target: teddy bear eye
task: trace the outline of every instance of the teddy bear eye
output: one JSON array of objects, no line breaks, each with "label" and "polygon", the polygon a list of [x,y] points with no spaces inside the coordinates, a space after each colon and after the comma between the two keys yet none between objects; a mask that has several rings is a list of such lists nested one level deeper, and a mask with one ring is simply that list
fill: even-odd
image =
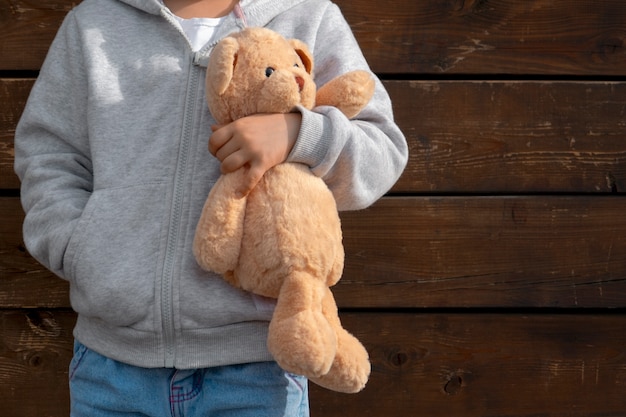
[{"label": "teddy bear eye", "polygon": [[271,67],[267,67],[265,70],[265,76],[268,77],[269,77],[274,73],[275,69]]}]

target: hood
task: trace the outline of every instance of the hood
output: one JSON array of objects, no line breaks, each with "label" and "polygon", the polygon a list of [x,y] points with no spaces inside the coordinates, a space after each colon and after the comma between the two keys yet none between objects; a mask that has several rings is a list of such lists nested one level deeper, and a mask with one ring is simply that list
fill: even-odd
[{"label": "hood", "polygon": [[159,15],[163,7],[163,3],[158,0],[118,0],[122,3],[128,4],[133,7],[151,14]]},{"label": "hood", "polygon": [[[285,0],[281,1],[271,0],[241,0],[240,4],[245,15],[246,21],[248,26],[264,26],[276,16],[282,12],[298,4],[302,3],[307,0]],[[121,2],[148,13],[158,15],[162,13],[164,6],[161,0],[118,0]]]}]

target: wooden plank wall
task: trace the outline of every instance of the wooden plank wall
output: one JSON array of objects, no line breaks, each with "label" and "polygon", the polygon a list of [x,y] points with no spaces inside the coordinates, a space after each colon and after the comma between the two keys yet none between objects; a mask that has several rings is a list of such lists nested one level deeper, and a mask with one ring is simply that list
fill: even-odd
[{"label": "wooden plank wall", "polygon": [[[312,416],[595,417],[626,417],[626,26],[626,3],[622,0],[386,0],[338,0],[374,70],[383,78],[393,98],[397,120],[407,136],[411,154],[408,169],[391,193],[368,210],[343,214],[347,260],[344,278],[335,289],[345,325],[365,343],[374,364],[369,386],[358,395],[338,394],[312,387]],[[21,240],[18,181],[12,172],[13,134],[29,90],[54,33],[65,13],[77,2],[66,0],[0,0],[0,385],[3,417],[67,416],[68,412],[67,367],[71,354],[71,329],[75,318],[68,304],[67,287],[29,257]]]}]

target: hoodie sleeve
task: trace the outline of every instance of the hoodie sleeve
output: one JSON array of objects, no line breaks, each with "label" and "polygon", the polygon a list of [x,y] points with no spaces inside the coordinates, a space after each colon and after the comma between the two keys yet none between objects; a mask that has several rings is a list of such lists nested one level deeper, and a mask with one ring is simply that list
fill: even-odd
[{"label": "hoodie sleeve", "polygon": [[25,243],[32,256],[59,276],[63,278],[63,256],[69,240],[91,194],[92,188],[92,171],[88,147],[86,117],[87,99],[85,74],[83,70],[79,38],[73,12],[69,13],[52,44],[39,76],[33,88],[15,134],[15,170],[21,181],[21,201],[26,214],[23,229]]},{"label": "hoodie sleeve", "polygon": [[[289,157],[290,161],[308,164],[315,174],[323,178],[335,196],[339,210],[355,210],[367,207],[385,194],[399,178],[407,163],[408,151],[406,139],[394,121],[390,98],[379,79],[372,73],[376,80],[376,89],[373,98],[363,111],[350,121],[337,109],[330,107],[319,107],[310,111],[302,109],[302,123],[298,139]],[[341,74],[356,69],[369,69],[351,29],[336,5],[330,4],[322,24],[319,28],[314,49],[315,68],[314,72],[316,83],[320,85]]]}]

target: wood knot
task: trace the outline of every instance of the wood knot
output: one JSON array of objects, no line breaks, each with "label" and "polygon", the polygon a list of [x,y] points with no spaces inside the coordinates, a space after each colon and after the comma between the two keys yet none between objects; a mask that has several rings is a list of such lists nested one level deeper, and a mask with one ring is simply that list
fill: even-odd
[{"label": "wood knot", "polygon": [[483,9],[487,6],[487,0],[456,0],[452,5],[452,10],[457,13],[465,14],[479,11]]},{"label": "wood knot", "polygon": [[36,335],[44,337],[58,337],[61,333],[61,327],[50,312],[40,312],[36,311],[34,312],[28,312],[26,315],[27,322],[30,328]]},{"label": "wood knot", "polygon": [[603,37],[597,41],[593,55],[594,61],[600,63],[604,63],[612,60],[620,56],[623,50],[624,46],[624,41],[621,37],[615,36],[610,36],[606,37]]},{"label": "wood knot", "polygon": [[396,367],[401,367],[406,363],[408,362],[409,358],[408,353],[399,351],[392,355],[391,355],[389,359],[392,364]]},{"label": "wood knot", "polygon": [[394,368],[398,369],[405,368],[416,361],[422,359],[426,354],[426,353],[417,349],[413,348],[406,349],[399,346],[393,346],[388,349],[386,354],[387,362]]},{"label": "wood knot", "polygon": [[612,173],[611,172],[607,172],[605,176],[607,189],[608,188],[612,193],[616,193],[618,192],[617,187],[617,183],[616,179]]},{"label": "wood knot", "polygon": [[457,371],[450,371],[444,378],[443,390],[446,394],[451,396],[459,394],[468,384],[472,378],[472,373],[468,371],[460,369],[455,370]]},{"label": "wood knot", "polygon": [[42,356],[37,352],[34,353],[28,356],[27,361],[27,362],[29,366],[34,368],[38,368],[42,366],[44,361],[43,360]]},{"label": "wood knot", "polygon": [[528,210],[526,206],[522,203],[516,202],[511,209],[511,218],[514,224],[526,224],[528,217]]},{"label": "wood knot", "polygon": [[447,381],[444,386],[444,390],[446,394],[451,395],[456,395],[462,390],[463,386],[463,380],[461,376],[455,374],[450,377]]}]

